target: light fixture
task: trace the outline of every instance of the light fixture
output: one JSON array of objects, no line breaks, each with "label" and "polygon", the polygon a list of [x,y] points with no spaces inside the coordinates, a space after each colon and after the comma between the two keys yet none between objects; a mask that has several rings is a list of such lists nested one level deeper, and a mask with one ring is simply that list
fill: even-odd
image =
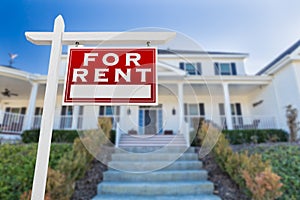
[{"label": "light fixture", "polygon": [[260,100],[260,101],[253,103],[252,106],[255,107],[261,104],[261,102],[262,104],[264,100]]},{"label": "light fixture", "polygon": [[130,115],[131,113],[131,111],[129,107],[127,110],[127,115]]}]

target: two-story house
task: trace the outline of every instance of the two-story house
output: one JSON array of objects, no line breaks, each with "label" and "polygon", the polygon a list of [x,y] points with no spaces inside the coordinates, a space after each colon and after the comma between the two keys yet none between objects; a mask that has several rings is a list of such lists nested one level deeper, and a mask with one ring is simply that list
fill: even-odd
[{"label": "two-story house", "polygon": [[[125,134],[134,132],[141,135],[146,134],[186,134],[196,128],[199,118],[212,121],[225,129],[267,129],[276,128],[287,129],[285,117],[285,106],[291,104],[300,109],[300,58],[299,51],[300,42],[299,41],[255,75],[246,75],[244,62],[248,55],[243,53],[219,52],[209,52],[178,50],[158,50],[157,72],[158,76],[158,106],[113,106],[109,105],[103,106],[61,106],[62,99],[64,76],[67,59],[67,55],[62,55],[61,71],[59,80],[58,97],[56,104],[54,129],[95,129],[98,125],[98,119],[102,117],[110,117],[117,132]],[[26,129],[38,129],[40,125],[47,76],[29,73],[13,68],[0,65],[0,123],[1,137],[18,137]]]}]

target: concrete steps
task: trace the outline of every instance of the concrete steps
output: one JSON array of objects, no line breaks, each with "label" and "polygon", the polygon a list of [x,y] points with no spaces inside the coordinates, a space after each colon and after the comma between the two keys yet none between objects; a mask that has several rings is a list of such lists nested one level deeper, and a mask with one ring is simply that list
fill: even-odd
[{"label": "concrete steps", "polygon": [[190,147],[188,148],[184,146],[185,147],[171,146],[163,146],[165,147],[157,146],[128,146],[126,147],[122,146],[116,149],[115,148],[115,153],[130,153],[128,152],[135,153],[170,153],[168,152],[177,153],[195,153],[195,149],[194,147]]},{"label": "concrete steps", "polygon": [[193,181],[171,182],[165,182],[162,184],[159,182],[141,182],[104,182],[98,186],[98,194],[133,195],[184,195],[207,194],[212,194],[214,187],[212,183],[208,181]]},{"label": "concrete steps", "polygon": [[149,154],[142,153],[130,154],[120,153],[118,154],[113,154],[112,157],[112,161],[138,161],[136,160],[143,161],[158,161],[162,160],[166,161],[183,160],[197,160],[198,156],[194,153],[182,153],[184,154],[178,153],[171,153]]},{"label": "concrete steps", "polygon": [[[199,160],[194,148],[186,148],[184,137],[181,135],[177,136],[172,135],[168,136],[163,135],[145,136],[137,136],[123,135],[120,141],[120,148],[116,148],[114,152],[111,156],[111,160],[108,164],[108,170],[103,175],[103,182],[98,185],[98,195],[92,199],[96,200],[173,200],[177,199],[184,200],[222,200],[213,194],[214,187],[213,183],[207,180],[207,171],[203,170],[202,164]],[[173,145],[164,146],[162,145],[173,143]]]},{"label": "concrete steps", "polygon": [[93,200],[222,200],[218,197],[213,195],[200,194],[202,195],[155,195],[147,195],[149,196],[143,195],[98,195],[93,198]]},{"label": "concrete steps", "polygon": [[110,170],[120,170],[128,172],[137,173],[147,172],[151,171],[162,170],[200,170],[202,167],[202,162],[194,161],[174,161],[176,162],[168,161],[151,161],[153,162],[137,161],[134,162],[130,161],[112,161],[108,163],[108,166]]},{"label": "concrete steps", "polygon": [[138,182],[142,181],[149,182],[156,182],[187,181],[191,181],[206,180],[207,178],[207,171],[203,170],[177,170],[161,171],[157,171],[150,173],[128,173],[110,170],[104,173],[104,181],[110,181],[115,182],[119,181],[130,182]]},{"label": "concrete steps", "polygon": [[183,135],[132,135],[122,134],[119,145],[121,147],[140,146],[176,146],[176,147],[180,146],[185,147],[186,145],[186,143]]}]

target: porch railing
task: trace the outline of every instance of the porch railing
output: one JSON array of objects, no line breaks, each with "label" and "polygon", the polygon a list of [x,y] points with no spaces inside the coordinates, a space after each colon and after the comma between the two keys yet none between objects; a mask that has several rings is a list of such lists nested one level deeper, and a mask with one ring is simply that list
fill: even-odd
[{"label": "porch railing", "polygon": [[42,117],[41,115],[35,115],[34,117],[33,115],[32,126],[31,124],[31,129],[40,129],[41,125],[41,121]]},{"label": "porch railing", "polygon": [[0,112],[0,132],[4,133],[21,134],[22,132],[25,119],[25,115],[24,114],[20,114],[7,112]]},{"label": "porch railing", "polygon": [[[232,117],[232,121],[233,129],[236,130],[255,129],[274,129],[278,128],[277,124],[276,117],[272,116],[256,115],[250,116],[237,115],[233,115]],[[220,116],[220,120],[219,125],[225,129],[227,129],[226,117],[224,116]]]}]

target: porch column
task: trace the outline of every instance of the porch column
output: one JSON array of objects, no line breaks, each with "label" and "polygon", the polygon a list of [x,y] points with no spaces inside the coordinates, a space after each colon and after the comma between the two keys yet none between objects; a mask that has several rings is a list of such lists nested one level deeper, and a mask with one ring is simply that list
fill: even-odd
[{"label": "porch column", "polygon": [[180,134],[183,134],[184,128],[184,108],[183,91],[183,83],[178,83],[178,104],[179,120],[179,124],[178,122],[179,126]]},{"label": "porch column", "polygon": [[33,82],[31,83],[32,85],[31,92],[29,101],[27,109],[27,113],[26,118],[28,118],[24,121],[26,121],[25,125],[25,129],[27,130],[31,129],[33,120],[35,113],[35,109],[36,101],[38,90],[38,83]]},{"label": "porch column", "polygon": [[223,83],[222,86],[223,84],[224,99],[224,103],[225,113],[227,129],[232,130],[233,128],[232,118],[231,114],[231,110],[230,97],[229,92],[228,83]]},{"label": "porch column", "polygon": [[72,118],[72,129],[75,130],[77,129],[78,120],[79,114],[79,106],[73,106],[73,111],[72,115],[73,113]]}]

